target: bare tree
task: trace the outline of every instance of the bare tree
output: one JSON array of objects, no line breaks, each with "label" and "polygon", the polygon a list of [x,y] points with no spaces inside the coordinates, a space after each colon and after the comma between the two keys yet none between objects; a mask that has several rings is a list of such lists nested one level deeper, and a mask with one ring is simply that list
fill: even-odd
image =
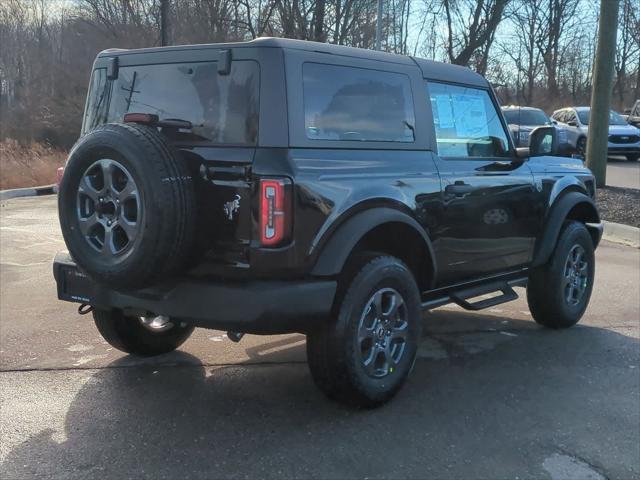
[{"label": "bare tree", "polygon": [[462,65],[469,65],[475,54],[477,64],[486,66],[486,57],[493,41],[497,29],[509,0],[442,0],[444,6],[447,30],[446,47],[448,58],[452,63]]},{"label": "bare tree", "polygon": [[564,34],[569,30],[573,30],[577,24],[577,19],[576,14],[581,0],[547,0],[541,5],[540,12],[539,33],[536,44],[541,54],[545,67],[547,79],[547,86],[548,94],[552,96],[557,96],[559,92],[558,81],[558,69],[562,52],[561,46]]},{"label": "bare tree", "polygon": [[[499,87],[500,98],[551,108],[566,102],[589,103],[597,12],[591,0],[385,0],[382,27],[382,49],[390,52],[419,55],[469,66],[484,74]],[[0,0],[0,139],[11,137],[25,142],[37,140],[68,147],[78,136],[91,66],[97,52],[110,47],[134,48],[160,45],[160,0],[76,0],[62,4],[48,0]],[[241,41],[267,35],[311,40],[367,48],[375,46],[376,0],[168,0],[171,5],[172,41],[177,44]],[[640,0],[623,0],[616,66],[616,102],[619,106],[640,95]]]},{"label": "bare tree", "polygon": [[545,0],[517,0],[511,4],[510,18],[513,26],[514,34],[500,44],[500,53],[511,59],[518,75],[515,86],[517,98],[528,105],[533,104],[533,99],[535,84],[542,70],[542,60],[536,42],[540,35],[541,5]]},{"label": "bare tree", "polygon": [[616,49],[615,68],[616,75],[614,89],[617,92],[619,104],[623,105],[625,101],[625,96],[628,71],[631,62],[638,61],[637,58],[640,53],[640,33],[638,30],[638,24],[640,21],[640,2],[637,0],[623,0],[620,12],[620,18]]}]

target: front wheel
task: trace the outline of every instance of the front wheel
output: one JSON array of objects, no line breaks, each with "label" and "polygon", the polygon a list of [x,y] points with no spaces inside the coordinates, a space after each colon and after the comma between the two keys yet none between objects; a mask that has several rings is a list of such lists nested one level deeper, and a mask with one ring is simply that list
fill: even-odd
[{"label": "front wheel", "polygon": [[335,311],[337,318],[320,329],[309,333],[307,339],[307,353],[310,370],[316,384],[330,398],[359,407],[374,407],[391,399],[405,382],[414,364],[421,328],[421,308],[419,292],[414,277],[406,265],[397,258],[375,254],[355,259],[348,268],[339,287],[340,291]]},{"label": "front wheel", "polygon": [[154,356],[173,351],[188,339],[195,327],[175,319],[164,316],[146,316],[142,317],[125,315],[121,310],[107,310],[95,309],[93,315],[95,324],[103,338],[113,347],[126,353],[144,356]]},{"label": "front wheel", "polygon": [[584,137],[580,137],[577,142],[576,145],[576,153],[580,156],[584,158],[586,157],[587,141],[588,140]]},{"label": "front wheel", "polygon": [[561,233],[553,255],[547,264],[531,272],[527,288],[527,298],[530,310],[535,321],[543,326],[556,329],[571,327],[579,321],[587,308],[593,288],[595,271],[595,259],[593,242],[585,225],[579,222],[573,221],[566,223]]}]

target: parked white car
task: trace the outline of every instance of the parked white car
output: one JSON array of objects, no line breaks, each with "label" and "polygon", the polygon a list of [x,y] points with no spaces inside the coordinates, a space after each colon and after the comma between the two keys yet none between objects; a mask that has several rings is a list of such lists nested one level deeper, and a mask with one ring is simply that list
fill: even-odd
[{"label": "parked white car", "polygon": [[[609,127],[608,150],[608,155],[623,155],[632,161],[637,161],[640,157],[640,129],[628,124],[621,115],[614,111],[610,111],[609,118]],[[586,150],[586,146],[590,113],[590,107],[567,107],[554,112],[551,117],[554,120],[567,131],[568,142],[573,146],[578,154],[584,156]]]}]

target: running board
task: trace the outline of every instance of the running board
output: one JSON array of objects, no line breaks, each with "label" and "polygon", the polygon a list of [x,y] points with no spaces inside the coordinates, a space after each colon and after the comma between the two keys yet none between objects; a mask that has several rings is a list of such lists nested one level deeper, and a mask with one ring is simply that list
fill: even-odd
[{"label": "running board", "polygon": [[[423,302],[422,305],[423,309],[427,310],[435,308],[451,303],[455,303],[466,310],[477,311],[491,307],[517,299],[518,295],[513,289],[514,286],[525,286],[527,283],[527,276],[510,280],[502,280],[470,287],[449,291],[442,295]],[[497,292],[501,292],[501,294],[487,299],[482,299],[474,302],[468,301],[474,298]]]},{"label": "running board", "polygon": [[[518,298],[518,295],[509,284],[504,283],[497,288],[484,288],[478,287],[471,289],[463,290],[451,293],[450,298],[458,305],[467,310],[477,311],[514,300]],[[502,294],[487,299],[483,299],[472,303],[467,300],[483,295],[496,292],[499,290]]]}]

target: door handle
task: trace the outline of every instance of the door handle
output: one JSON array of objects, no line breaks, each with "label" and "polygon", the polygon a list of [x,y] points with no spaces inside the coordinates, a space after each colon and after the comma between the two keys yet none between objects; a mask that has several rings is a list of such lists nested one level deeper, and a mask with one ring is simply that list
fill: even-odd
[{"label": "door handle", "polygon": [[462,196],[470,193],[475,190],[475,187],[469,184],[462,182],[456,182],[453,184],[445,186],[445,193],[446,193],[458,196]]}]

